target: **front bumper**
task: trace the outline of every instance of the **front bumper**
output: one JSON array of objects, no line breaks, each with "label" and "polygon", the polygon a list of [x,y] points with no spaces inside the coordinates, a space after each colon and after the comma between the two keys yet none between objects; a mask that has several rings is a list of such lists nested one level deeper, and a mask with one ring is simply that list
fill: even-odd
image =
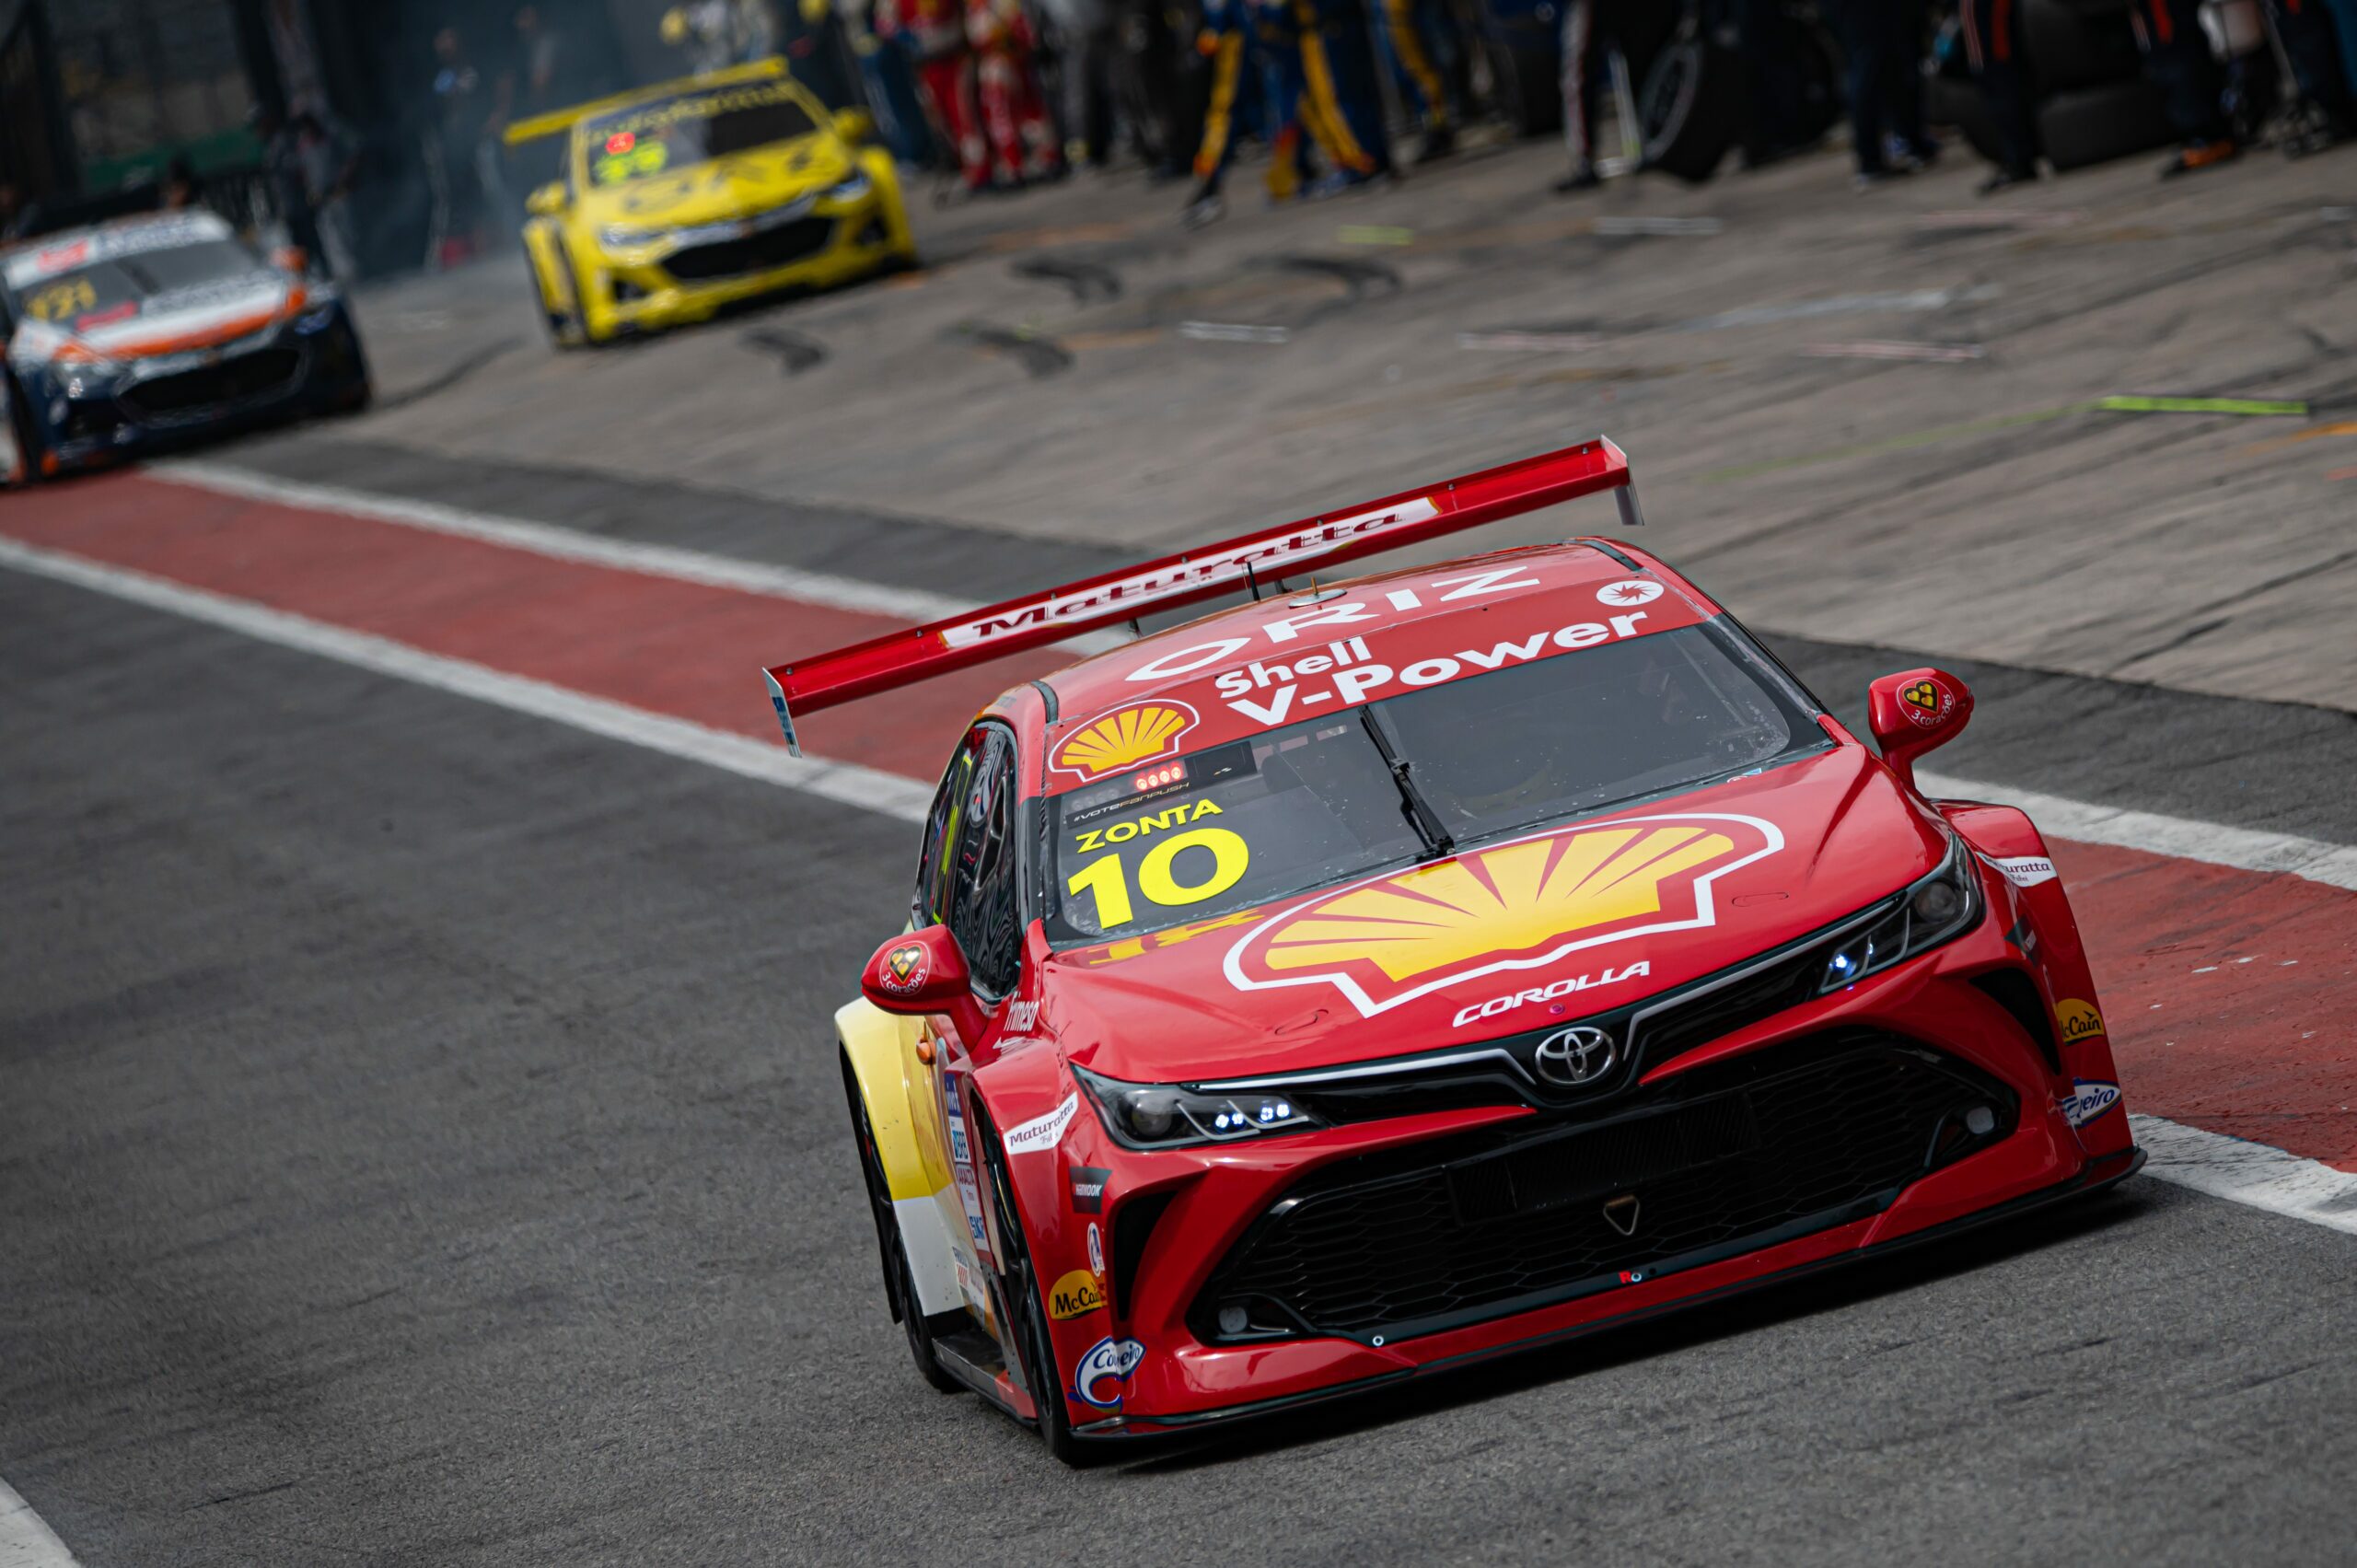
[{"label": "front bumper", "polygon": [[52,365],[21,377],[40,450],[33,459],[52,474],[98,465],[281,419],[358,405],[369,395],[366,364],[350,320],[339,308],[309,331],[290,321],[232,344],[133,362],[121,374],[102,378]]},{"label": "front bumper", "polygon": [[774,223],[761,217],[747,221],[740,235],[720,235],[680,245],[668,238],[637,248],[594,247],[581,284],[589,331],[599,339],[627,331],[650,331],[704,320],[731,305],[776,293],[824,289],[864,277],[909,256],[909,247],[896,192],[876,180],[864,195],[846,201],[819,201],[804,215]]},{"label": "front bumper", "polygon": [[[1988,977],[2024,971],[1998,918],[1985,918],[1972,933],[1841,991],[1776,1011],[1644,1067],[1631,1095],[1650,1120],[1694,1086],[1684,1124],[1654,1123],[1627,1177],[1587,1191],[1576,1178],[1544,1195],[1541,1224],[1499,1242],[1502,1209],[1480,1213],[1481,1182],[1462,1179],[1492,1146],[1536,1147],[1549,1121],[1526,1107],[1498,1105],[1364,1121],[1210,1148],[1149,1153],[1119,1148],[1095,1125],[1068,1158],[1104,1170],[1106,1242],[1113,1255],[1110,1320],[1093,1315],[1074,1328],[1139,1341],[1148,1352],[1123,1388],[1118,1412],[1075,1409],[1087,1435],[1114,1436],[1178,1430],[1375,1387],[1588,1332],[1826,1268],[2112,1184],[2140,1166],[2118,1103],[2078,1128],[2064,1111],[2075,1076],[2110,1078],[2107,1047],[2098,1062],[2036,1030]],[[1769,1097],[1724,1117],[1724,1080],[1756,1068],[1761,1085],[1805,1081],[1813,1052],[1843,1074],[1862,1043],[1919,1063],[1898,1079],[1854,1074],[1858,1094],[1877,1097],[1853,1109]],[[1364,1211],[1304,1235],[1290,1253],[1253,1273],[1260,1241],[1337,1189]],[[1640,1198],[1655,1247],[1640,1259],[1596,1228],[1597,1198],[1622,1189]],[[1266,1338],[1224,1333],[1212,1315],[1245,1283],[1281,1299]],[[1892,1179],[1910,1157],[1891,1132],[1890,1106],[1910,1095],[1913,1125],[1933,1130],[1920,1164]],[[1764,1199],[1727,1176],[1741,1154],[1771,1177],[1792,1169],[1802,1191]],[[1947,1124],[1978,1105],[1990,1111],[1985,1132],[1942,1146]],[[1682,1166],[1653,1156],[1666,1129],[1690,1156]],[[1778,1146],[1780,1129],[1805,1140]]]}]

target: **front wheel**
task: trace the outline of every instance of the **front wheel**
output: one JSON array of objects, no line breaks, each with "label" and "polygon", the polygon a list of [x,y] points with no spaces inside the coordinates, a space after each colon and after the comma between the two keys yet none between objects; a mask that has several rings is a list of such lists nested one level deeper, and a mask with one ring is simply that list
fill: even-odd
[{"label": "front wheel", "polygon": [[1010,1255],[1000,1259],[999,1283],[1011,1316],[1008,1352],[1021,1358],[1025,1382],[1038,1411],[1038,1426],[1051,1454],[1063,1463],[1079,1469],[1096,1458],[1096,1446],[1074,1434],[1050,1334],[1042,1288],[1029,1257],[1029,1248],[1001,1155],[998,1136],[985,1118],[977,1121],[1003,1249]]}]

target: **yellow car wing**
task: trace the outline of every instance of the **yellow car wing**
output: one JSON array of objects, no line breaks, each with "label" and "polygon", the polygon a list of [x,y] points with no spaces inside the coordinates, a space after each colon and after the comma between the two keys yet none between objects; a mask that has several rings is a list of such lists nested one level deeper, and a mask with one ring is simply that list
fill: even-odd
[{"label": "yellow car wing", "polygon": [[786,64],[781,57],[771,57],[699,75],[632,89],[515,122],[504,132],[504,140],[511,146],[564,133],[579,122],[601,116],[635,105],[720,86],[777,78],[788,75]]}]

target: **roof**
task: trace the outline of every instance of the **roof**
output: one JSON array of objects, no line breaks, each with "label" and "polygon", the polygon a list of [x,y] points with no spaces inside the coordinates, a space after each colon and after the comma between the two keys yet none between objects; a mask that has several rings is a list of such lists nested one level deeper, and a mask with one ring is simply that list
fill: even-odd
[{"label": "roof", "polygon": [[0,262],[9,287],[17,288],[107,259],[235,237],[235,230],[226,219],[207,209],[192,209],[136,215],[86,227],[43,236],[41,239],[6,250]]},{"label": "roof", "polygon": [[1150,635],[1045,678],[1057,701],[1057,719],[1047,727],[1049,791],[1067,789],[1155,761],[1405,691],[1449,683],[1505,666],[1697,623],[1718,609],[1677,575],[1600,540],[1577,541],[1503,551],[1269,598]]}]

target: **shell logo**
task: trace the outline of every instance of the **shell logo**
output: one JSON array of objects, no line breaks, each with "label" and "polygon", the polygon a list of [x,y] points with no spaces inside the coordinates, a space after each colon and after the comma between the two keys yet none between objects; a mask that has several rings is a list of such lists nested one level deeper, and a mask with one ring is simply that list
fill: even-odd
[{"label": "shell logo", "polygon": [[1499,971],[1543,968],[1573,951],[1647,935],[1715,924],[1712,884],[1720,877],[1782,850],[1784,840],[1772,823],[1748,816],[1695,813],[1633,818],[1562,830],[1485,848],[1324,894],[1268,919],[1230,949],[1225,965],[1229,981],[1245,991],[1301,984],[1333,985],[1368,1017],[1457,981]]},{"label": "shell logo", "polygon": [[1049,755],[1051,769],[1075,773],[1086,783],[1175,754],[1179,741],[1200,720],[1193,706],[1176,701],[1157,700],[1135,703],[1103,714],[1064,737]]}]

